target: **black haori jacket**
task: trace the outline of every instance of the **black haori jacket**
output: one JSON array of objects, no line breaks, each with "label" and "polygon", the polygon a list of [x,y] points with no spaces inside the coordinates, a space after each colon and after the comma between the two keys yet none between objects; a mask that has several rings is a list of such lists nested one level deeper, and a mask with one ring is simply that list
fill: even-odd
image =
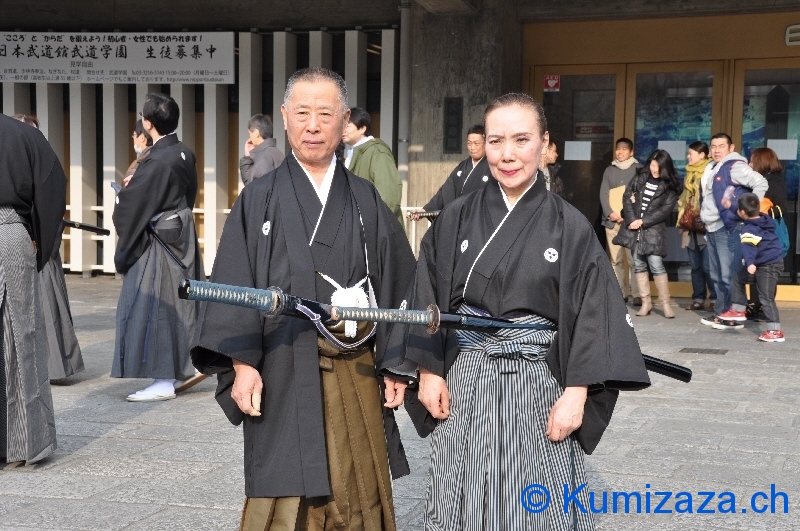
[{"label": "black haori jacket", "polygon": [[[315,272],[315,268],[351,286],[366,275],[364,248],[369,261],[369,276],[380,308],[399,308],[414,268],[414,258],[402,227],[369,182],[356,176],[338,163],[321,221],[316,223],[322,206],[309,180],[291,153],[276,170],[246,186],[236,201],[224,227],[211,280],[215,282],[264,289],[274,285],[293,295],[329,303],[333,288]],[[201,304],[192,357],[194,365],[204,373],[219,373],[217,399],[233,424],[244,422],[245,465],[245,490],[247,497],[326,496],[330,494],[322,405],[317,331],[311,321],[290,316],[264,317],[258,311],[215,303]],[[262,417],[245,417],[230,396],[233,378],[232,359],[241,360],[259,369],[264,383]],[[390,467],[394,478],[410,473],[392,411],[383,410]],[[389,327],[384,324],[378,326],[375,349],[376,367],[382,363]]]},{"label": "black haori jacket", "polygon": [[[558,331],[545,358],[551,371],[561,387],[587,385],[589,389],[582,426],[574,433],[586,454],[594,450],[610,420],[620,390],[640,390],[650,385],[638,341],[610,264],[591,226],[583,215],[559,196],[546,190],[542,175],[522,197],[506,220],[501,222],[507,211],[498,183],[491,183],[481,190],[456,200],[444,209],[423,239],[415,278],[408,296],[410,308],[423,309],[433,301],[445,312],[455,312],[462,302],[485,310],[495,317],[526,313],[539,315],[557,323]],[[443,329],[431,337],[422,327],[408,328],[402,336],[400,327],[395,327],[386,357],[392,366],[397,366],[399,357],[412,360],[445,378],[459,353],[455,331]],[[437,424],[411,390],[406,392],[406,407],[420,435],[427,436]]]}]

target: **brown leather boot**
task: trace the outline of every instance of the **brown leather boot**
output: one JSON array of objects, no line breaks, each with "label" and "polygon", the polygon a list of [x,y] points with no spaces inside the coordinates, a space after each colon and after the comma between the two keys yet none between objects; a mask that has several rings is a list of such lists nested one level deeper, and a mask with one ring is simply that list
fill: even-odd
[{"label": "brown leather boot", "polygon": [[654,282],[656,285],[659,295],[659,300],[663,309],[664,317],[669,318],[674,318],[675,316],[670,303],[670,297],[668,283],[668,274],[663,274],[661,275],[654,275]]},{"label": "brown leather boot", "polygon": [[638,316],[647,316],[650,312],[652,308],[652,302],[650,294],[649,272],[643,272],[641,273],[635,273],[635,276],[637,284],[642,301],[641,307],[636,314]]}]

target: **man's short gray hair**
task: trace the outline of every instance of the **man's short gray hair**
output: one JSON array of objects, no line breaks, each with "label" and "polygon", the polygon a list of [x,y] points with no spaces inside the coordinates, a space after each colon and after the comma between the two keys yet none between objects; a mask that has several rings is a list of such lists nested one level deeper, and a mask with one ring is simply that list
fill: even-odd
[{"label": "man's short gray hair", "polygon": [[342,113],[348,109],[348,99],[347,86],[343,78],[336,72],[320,67],[309,67],[297,71],[291,76],[287,82],[284,98],[284,105],[288,105],[295,83],[300,81],[307,82],[311,82],[328,81],[334,83],[337,87],[342,108]]},{"label": "man's short gray hair", "polygon": [[261,114],[255,114],[249,120],[247,126],[248,131],[252,131],[257,130],[260,135],[263,139],[273,138],[273,123],[269,116]]}]

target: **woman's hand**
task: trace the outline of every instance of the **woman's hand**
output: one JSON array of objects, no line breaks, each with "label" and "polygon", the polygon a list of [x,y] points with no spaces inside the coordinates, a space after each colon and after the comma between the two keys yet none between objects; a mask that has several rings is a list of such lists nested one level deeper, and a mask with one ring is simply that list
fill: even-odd
[{"label": "woman's hand", "polygon": [[419,382],[418,397],[422,403],[434,418],[442,420],[449,416],[450,404],[450,396],[444,379],[421,366],[419,368]]},{"label": "woman's hand", "polygon": [[641,219],[637,219],[628,225],[629,230],[637,230],[642,226],[643,222]]},{"label": "woman's hand", "polygon": [[563,440],[581,426],[584,412],[584,407],[588,392],[588,386],[574,386],[565,388],[563,394],[552,407],[548,418],[546,434],[551,441],[556,442]]}]

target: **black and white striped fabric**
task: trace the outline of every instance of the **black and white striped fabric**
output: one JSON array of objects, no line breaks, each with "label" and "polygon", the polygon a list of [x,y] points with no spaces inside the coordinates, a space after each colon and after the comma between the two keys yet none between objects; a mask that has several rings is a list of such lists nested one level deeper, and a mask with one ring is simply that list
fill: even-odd
[{"label": "black and white striped fabric", "polygon": [[[555,334],[555,325],[542,317],[529,315],[514,320],[521,322],[552,325],[552,330],[505,329],[493,334],[458,331],[460,354],[447,376],[447,383],[450,394],[450,416],[439,424],[431,437],[431,467],[428,477],[426,531],[512,530],[525,531],[594,529],[592,514],[576,511],[573,505],[565,515],[562,500],[565,483],[572,492],[586,481],[582,450],[572,436],[555,444],[545,436],[548,413],[561,394],[561,389],[549,370],[544,357]],[[535,484],[546,487],[550,495],[550,505],[539,513],[528,512],[520,500],[525,487]],[[480,310],[462,306],[460,313],[482,314]],[[580,501],[588,508],[588,489],[583,489]]]},{"label": "black and white striped fabric", "polygon": [[0,207],[0,302],[2,326],[2,354],[5,383],[0,405],[0,414],[3,418],[0,427],[5,423],[3,430],[5,457],[8,462],[18,461],[35,462],[51,454],[56,449],[56,441],[53,405],[48,376],[46,347],[34,248],[23,221],[15,211],[8,207]]},{"label": "black and white striped fabric", "polygon": [[65,378],[84,370],[84,364],[79,344],[74,330],[66,284],[62,267],[60,254],[56,252],[56,256],[50,258],[38,275],[47,341],[48,351],[48,373],[51,380]]}]

